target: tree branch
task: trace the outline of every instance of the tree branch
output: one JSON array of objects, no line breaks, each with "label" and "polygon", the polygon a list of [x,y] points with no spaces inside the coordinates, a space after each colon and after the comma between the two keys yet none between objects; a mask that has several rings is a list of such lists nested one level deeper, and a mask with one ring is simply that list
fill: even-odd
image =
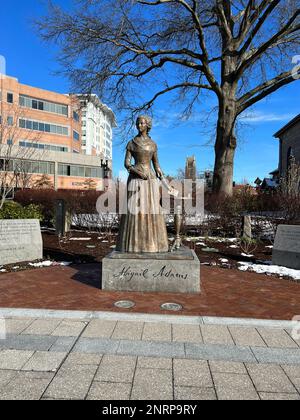
[{"label": "tree branch", "polygon": [[208,85],[204,85],[195,83],[191,83],[187,82],[185,83],[177,84],[169,87],[155,94],[152,98],[152,99],[143,104],[143,106],[142,106],[135,111],[141,111],[145,109],[149,109],[157,99],[159,97],[165,94],[166,93],[182,88],[192,88],[205,89],[212,90],[212,88]]},{"label": "tree branch", "polygon": [[238,101],[238,115],[264,98],[278,90],[280,88],[295,81],[295,77],[291,74],[291,70],[283,73],[276,77],[268,81],[267,81],[256,87],[241,97]]},{"label": "tree branch", "polygon": [[[270,4],[269,6],[265,11],[255,27],[254,27],[245,43],[240,51],[240,56],[242,57],[248,49],[252,42],[255,37],[261,28],[268,17],[279,4],[281,0],[273,0],[270,2],[270,0],[268,1],[263,1],[260,6],[258,10],[258,16],[266,6],[269,2]],[[250,19],[250,25],[251,25],[255,22],[256,16],[254,19]]]},{"label": "tree branch", "polygon": [[246,59],[242,63],[238,69],[236,73],[239,78],[243,71],[250,66],[253,63],[266,51],[271,47],[275,46],[278,42],[286,36],[291,34],[300,30],[300,25],[291,26],[295,21],[300,14],[300,9],[298,9],[284,26],[283,26],[281,30],[272,37],[258,48]]}]

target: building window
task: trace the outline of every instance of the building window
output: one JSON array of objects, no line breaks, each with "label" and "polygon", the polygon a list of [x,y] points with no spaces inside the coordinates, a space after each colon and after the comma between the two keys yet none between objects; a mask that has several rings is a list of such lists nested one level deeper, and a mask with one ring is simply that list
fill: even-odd
[{"label": "building window", "polygon": [[45,132],[55,134],[66,136],[70,135],[69,134],[69,130],[68,127],[55,125],[53,124],[49,124],[36,121],[20,119],[19,122],[19,127],[21,128],[25,128],[29,130]]},{"label": "building window", "polygon": [[288,169],[291,163],[291,159],[294,158],[295,154],[294,156],[294,151],[292,147],[289,147],[287,155],[287,167]]},{"label": "building window", "polygon": [[67,146],[61,146],[53,145],[49,144],[37,143],[26,141],[20,141],[19,144],[20,147],[34,148],[39,149],[47,150],[57,152],[68,152],[69,150]]},{"label": "building window", "polygon": [[79,114],[75,111],[73,111],[73,119],[77,122],[79,122],[79,118],[80,120]]},{"label": "building window", "polygon": [[58,175],[63,176],[70,176],[86,178],[102,178],[103,176],[102,171],[101,173],[101,168],[97,168],[82,166],[72,165],[62,164],[58,164]]},{"label": "building window", "polygon": [[74,140],[79,141],[80,140],[80,136],[78,132],[74,130],[73,131],[73,136]]},{"label": "building window", "polygon": [[13,103],[14,102],[13,98],[13,94],[11,93],[7,93],[7,102],[9,103]]},{"label": "building window", "polygon": [[10,139],[8,140],[7,141],[7,145],[12,146],[13,145],[13,141],[14,140]]},{"label": "building window", "polygon": [[42,111],[53,113],[65,116],[68,116],[68,107],[69,106],[56,103],[48,102],[49,101],[40,100],[22,95],[20,95],[19,100],[19,102],[20,106],[37,110]]},{"label": "building window", "polygon": [[13,123],[14,121],[12,116],[8,116],[7,118],[7,122],[8,126],[13,126]]}]

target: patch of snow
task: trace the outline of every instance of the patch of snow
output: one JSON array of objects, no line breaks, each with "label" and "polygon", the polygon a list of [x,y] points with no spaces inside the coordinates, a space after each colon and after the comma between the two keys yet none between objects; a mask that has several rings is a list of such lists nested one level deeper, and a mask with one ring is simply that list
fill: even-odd
[{"label": "patch of snow", "polygon": [[113,245],[109,248],[114,249],[116,248],[116,245]]},{"label": "patch of snow", "polygon": [[101,242],[103,243],[109,243],[109,241],[105,240],[103,241]]},{"label": "patch of snow", "polygon": [[68,266],[72,264],[72,262],[60,262],[46,261],[42,261],[44,262],[34,263],[29,263],[28,265],[32,267],[39,268],[45,267],[58,266]]},{"label": "patch of snow", "polygon": [[236,245],[231,245],[230,248],[235,249],[240,248]]},{"label": "patch of snow", "polygon": [[251,254],[248,254],[242,253],[241,256],[251,258],[255,256]]},{"label": "patch of snow", "polygon": [[16,270],[20,268],[19,266],[16,266],[12,268],[14,269],[12,270]]},{"label": "patch of snow", "polygon": [[73,241],[90,241],[91,239],[92,238],[88,238],[84,237],[85,238],[71,238],[68,240]]},{"label": "patch of snow", "polygon": [[4,273],[8,271],[4,269],[1,269],[0,272]]},{"label": "patch of snow", "polygon": [[36,268],[43,267],[49,267],[53,265],[53,262],[51,261],[42,261],[44,262],[34,263],[29,263],[28,265]]},{"label": "patch of snow", "polygon": [[195,245],[200,246],[205,246],[206,248],[206,244],[203,242],[199,242],[195,243]]},{"label": "patch of snow", "polygon": [[266,246],[265,248],[273,249],[273,245],[269,245],[271,246]]},{"label": "patch of snow", "polygon": [[242,271],[252,271],[261,274],[276,274],[280,276],[285,276],[293,278],[295,280],[300,280],[300,270],[289,269],[289,268],[273,265],[257,264],[244,262],[240,262],[237,264],[240,264],[239,270]]},{"label": "patch of snow", "polygon": [[223,263],[227,263],[230,261],[228,259],[220,258],[219,260]]}]

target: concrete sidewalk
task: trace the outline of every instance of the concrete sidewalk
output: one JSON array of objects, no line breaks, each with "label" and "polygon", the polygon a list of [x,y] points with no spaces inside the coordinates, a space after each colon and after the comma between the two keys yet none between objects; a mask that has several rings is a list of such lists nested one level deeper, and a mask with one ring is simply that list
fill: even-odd
[{"label": "concrete sidewalk", "polygon": [[168,316],[94,312],[19,310],[0,310],[1,325],[0,334],[6,332],[6,337],[0,337],[0,399],[39,399],[156,400],[263,399],[300,399],[300,340],[293,339],[292,328],[296,325],[290,322],[191,317]]}]

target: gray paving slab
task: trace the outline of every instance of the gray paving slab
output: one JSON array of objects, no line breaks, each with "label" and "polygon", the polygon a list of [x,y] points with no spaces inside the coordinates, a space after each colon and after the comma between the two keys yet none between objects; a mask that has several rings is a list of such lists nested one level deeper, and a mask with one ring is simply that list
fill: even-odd
[{"label": "gray paving slab", "polygon": [[232,362],[214,361],[210,361],[209,363],[211,371],[215,373],[220,373],[239,374],[247,374],[247,371],[243,363]]},{"label": "gray paving slab", "polygon": [[269,347],[276,348],[299,348],[297,344],[290,337],[285,330],[281,330],[268,328],[259,328],[258,330],[260,334]]},{"label": "gray paving slab", "polygon": [[213,388],[213,383],[208,364],[206,361],[186,360],[181,359],[176,359],[173,361],[174,379],[174,386],[190,386],[202,388]]},{"label": "gray paving slab", "polygon": [[29,326],[34,320],[29,318],[25,318],[23,319],[5,319],[5,324],[6,334],[18,334],[22,333],[25,329],[29,327]]},{"label": "gray paving slab", "polygon": [[137,358],[135,357],[126,356],[104,355],[101,362],[96,375],[93,381],[105,382],[126,383],[130,383],[132,382],[136,366]]},{"label": "gray paving slab", "polygon": [[117,353],[125,355],[132,355],[153,357],[157,356],[158,357],[185,357],[184,344],[182,343],[174,343],[143,341],[133,341],[121,340]]},{"label": "gray paving slab", "polygon": [[131,400],[153,400],[157,401],[166,400],[173,400],[173,391],[172,372],[168,370],[146,369],[138,368],[135,373],[131,397]]},{"label": "gray paving slab", "polygon": [[54,344],[51,347],[49,351],[54,352],[70,352],[73,347],[77,339],[77,337],[58,337]]},{"label": "gray paving slab", "polygon": [[266,344],[258,332],[254,327],[232,326],[229,329],[229,330],[233,338],[236,345],[241,346],[247,346],[264,347],[268,346]]},{"label": "gray paving slab", "polygon": [[226,326],[212,325],[205,325],[201,326],[201,331],[204,343],[207,344],[216,344],[233,345],[235,344],[230,334],[229,330]]},{"label": "gray paving slab", "polygon": [[217,399],[215,390],[212,387],[211,389],[207,388],[203,388],[186,386],[187,387],[181,386],[175,386],[174,391],[174,398],[175,400],[196,401],[212,401]]},{"label": "gray paving slab", "polygon": [[286,374],[294,385],[298,392],[300,393],[300,366],[290,365],[282,365],[282,367]]},{"label": "gray paving slab", "polygon": [[172,328],[171,324],[157,323],[145,323],[142,338],[142,340],[153,341],[158,341],[162,342],[165,341],[171,341],[172,337]]},{"label": "gray paving slab", "polygon": [[8,385],[1,389],[0,396],[0,400],[39,400],[42,396],[45,390],[53,378],[53,374],[48,374],[48,376],[43,378],[37,378],[33,375],[32,377],[25,372],[18,372],[18,374],[10,381]]},{"label": "gray paving slab", "polygon": [[28,335],[7,335],[6,339],[0,341],[0,348],[23,350],[44,351],[48,351],[53,344],[54,344],[58,337],[50,336]]},{"label": "gray paving slab", "polygon": [[88,338],[111,338],[113,332],[115,328],[117,323],[116,321],[104,320],[97,319],[91,321],[83,333],[81,337]]},{"label": "gray paving slab", "polygon": [[151,357],[145,357],[142,356],[138,357],[137,367],[139,368],[150,369],[172,369],[173,365],[172,362],[172,358],[161,358],[155,357],[157,358]]},{"label": "gray paving slab", "polygon": [[185,343],[186,358],[190,358],[206,360],[215,360],[235,362],[243,362],[241,363],[250,362],[257,362],[250,348],[244,347],[235,346],[215,345],[205,345],[207,344],[200,345],[192,343]]},{"label": "gray paving slab", "polygon": [[227,373],[213,372],[212,374],[215,387],[218,389],[235,388],[239,390],[245,389],[247,390],[254,391],[255,389],[251,380],[248,374],[237,374]]},{"label": "gray paving slab", "polygon": [[272,393],[259,393],[261,400],[268,401],[273,400],[273,401],[300,400],[300,395],[295,393],[293,394]]},{"label": "gray paving slab", "polygon": [[172,324],[172,340],[175,342],[188,342],[203,343],[203,341],[199,325],[188,325],[176,324]]},{"label": "gray paving slab", "polygon": [[297,392],[295,388],[281,367],[277,365],[253,364],[247,364],[247,367],[249,374],[253,381],[258,392],[266,392],[291,393],[295,393]]},{"label": "gray paving slab", "polygon": [[119,383],[97,382],[93,382],[87,397],[87,400],[113,401],[116,400],[129,400],[131,391],[132,385],[127,383]]},{"label": "gray paving slab", "polygon": [[1,350],[0,353],[0,369],[16,370],[20,370],[31,357],[32,357],[34,353],[33,351],[13,350]]},{"label": "gray paving slab", "polygon": [[55,319],[37,319],[30,323],[30,324],[26,329],[22,331],[22,334],[33,335],[51,335],[53,332],[59,325],[62,321],[63,320]]},{"label": "gray paving slab", "polygon": [[66,357],[68,353],[46,352],[35,352],[34,354],[22,368],[23,371],[37,371],[52,372],[56,372],[63,361]]},{"label": "gray paving slab", "polygon": [[65,366],[60,369],[51,383],[43,396],[46,398],[57,399],[69,399],[73,400],[80,399],[80,400],[85,399],[88,393],[95,374],[98,366],[94,365],[74,365],[70,366]]},{"label": "gray paving slab", "polygon": [[52,333],[52,335],[56,336],[71,337],[78,337],[86,326],[88,322],[80,321],[63,320],[58,326]]},{"label": "gray paving slab", "polygon": [[113,333],[111,338],[113,339],[126,340],[141,340],[143,332],[144,327],[144,323],[136,322],[122,321],[118,321],[115,329]]},{"label": "gray paving slab", "polygon": [[1,393],[1,388],[6,386],[17,374],[17,371],[9,370],[0,370],[0,391]]},{"label": "gray paving slab", "polygon": [[210,317],[203,317],[202,320],[205,325],[241,326],[256,327],[276,328],[280,329],[284,329],[293,328],[294,324],[292,321],[278,320],[253,319],[248,318],[244,318]]},{"label": "gray paving slab", "polygon": [[90,353],[109,354],[114,354],[117,352],[120,342],[117,340],[104,339],[88,338],[80,338],[76,344],[73,350],[76,352]]},{"label": "gray paving slab", "polygon": [[251,401],[260,400],[259,394],[255,391],[254,386],[252,390],[248,389],[240,389],[233,387],[225,387],[223,388],[216,388],[216,392],[217,394],[218,400],[225,401]]},{"label": "gray paving slab", "polygon": [[265,348],[251,347],[256,359],[259,363],[263,363],[286,364],[293,364],[300,365],[300,349],[291,349]]},{"label": "gray paving slab", "polygon": [[64,366],[69,365],[99,365],[101,361],[103,356],[102,354],[82,353],[73,352],[68,354],[68,356],[64,363]]}]

